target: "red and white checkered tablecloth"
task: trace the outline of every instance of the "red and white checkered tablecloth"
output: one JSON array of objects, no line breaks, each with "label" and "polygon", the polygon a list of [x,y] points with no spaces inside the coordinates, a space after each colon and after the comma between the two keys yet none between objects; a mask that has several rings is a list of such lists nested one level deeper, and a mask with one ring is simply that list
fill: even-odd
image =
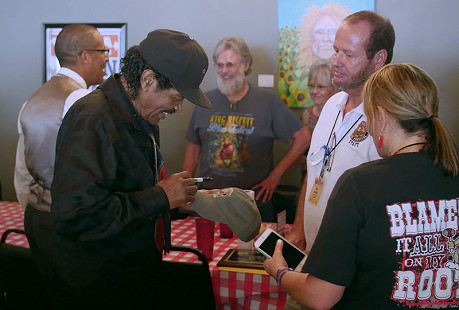
[{"label": "red and white checkered tablecloth", "polygon": [[[20,206],[17,202],[12,202],[0,201],[0,237],[5,230],[13,228],[24,230],[24,212]],[[19,246],[25,247],[29,247],[29,245],[26,236],[22,234],[12,233],[8,235],[6,242],[12,244]]]},{"label": "red and white checkered tablecloth", "polygon": [[[218,309],[258,309],[262,310],[275,309],[283,309],[286,299],[286,295],[283,291],[279,290],[274,279],[267,275],[232,271],[222,270],[216,265],[229,249],[238,249],[238,240],[236,236],[230,239],[224,239],[220,238],[219,224],[215,224],[215,229],[213,259],[209,262],[209,266],[211,274],[216,302]],[[10,202],[0,201],[0,237],[4,231],[11,228],[24,229],[24,213],[17,202]],[[195,222],[193,217],[189,217],[183,220],[177,220],[172,222],[172,244],[196,247]],[[182,252],[172,252],[163,259],[168,260],[187,262],[197,262],[198,260],[195,254]],[[7,243],[27,247],[29,246],[25,235],[12,233],[7,237]],[[265,226],[275,228],[275,224],[271,223],[264,223]]]},{"label": "red and white checkered tablecloth", "polygon": [[[275,279],[267,275],[258,274],[243,272],[220,270],[217,264],[228,250],[238,248],[238,240],[236,236],[230,239],[222,239],[220,236],[220,230],[217,222],[215,228],[213,258],[209,263],[216,302],[219,309],[283,309],[286,299],[286,294],[278,288]],[[182,245],[196,247],[195,223],[194,218],[190,217],[183,220],[177,220],[172,222],[172,230],[171,243],[175,245]],[[198,261],[196,255],[182,252],[172,252],[163,259],[184,262],[191,262]],[[265,226],[275,228],[275,223],[264,223]]]}]

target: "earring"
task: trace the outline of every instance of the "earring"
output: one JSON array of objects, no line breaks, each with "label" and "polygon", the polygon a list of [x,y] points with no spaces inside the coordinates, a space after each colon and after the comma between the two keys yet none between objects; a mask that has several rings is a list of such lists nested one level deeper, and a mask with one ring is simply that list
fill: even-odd
[{"label": "earring", "polygon": [[381,131],[380,136],[378,140],[378,148],[381,148],[383,143],[383,138],[382,133]]}]

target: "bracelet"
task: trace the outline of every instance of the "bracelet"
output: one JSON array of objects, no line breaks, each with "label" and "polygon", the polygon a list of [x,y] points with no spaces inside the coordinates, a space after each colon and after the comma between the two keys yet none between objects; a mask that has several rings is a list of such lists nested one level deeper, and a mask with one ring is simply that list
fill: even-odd
[{"label": "bracelet", "polygon": [[279,286],[278,282],[279,284],[279,274],[281,270],[286,270],[286,268],[279,268],[276,273],[276,282]]},{"label": "bracelet", "polygon": [[293,270],[292,268],[287,268],[289,269],[285,269],[280,276],[278,282],[278,287],[282,290],[283,290],[282,287],[281,282],[284,275],[290,271],[294,271]]}]

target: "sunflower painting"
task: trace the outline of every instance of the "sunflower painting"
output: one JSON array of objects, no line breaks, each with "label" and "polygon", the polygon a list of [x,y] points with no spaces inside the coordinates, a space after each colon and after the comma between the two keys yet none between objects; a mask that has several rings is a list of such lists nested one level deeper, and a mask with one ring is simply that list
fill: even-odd
[{"label": "sunflower painting", "polygon": [[309,97],[307,76],[309,66],[316,61],[330,60],[333,56],[333,43],[336,31],[345,16],[360,10],[374,10],[374,0],[343,0],[338,3],[332,1],[322,0],[278,0],[278,73],[278,94],[290,108],[307,108],[313,104]]}]

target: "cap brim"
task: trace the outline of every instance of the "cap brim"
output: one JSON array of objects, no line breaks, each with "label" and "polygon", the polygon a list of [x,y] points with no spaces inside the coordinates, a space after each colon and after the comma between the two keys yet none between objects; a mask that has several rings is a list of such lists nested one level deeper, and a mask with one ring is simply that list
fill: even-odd
[{"label": "cap brim", "polygon": [[206,95],[202,92],[200,88],[189,89],[181,87],[178,85],[174,84],[176,83],[172,83],[175,89],[185,98],[194,104],[201,107],[207,108],[211,108],[212,106],[209,100]]},{"label": "cap brim", "polygon": [[221,189],[220,191],[229,190],[232,192],[231,196],[222,196],[217,198],[212,194],[208,194],[198,191],[195,196],[195,201],[190,204],[198,214],[203,217],[221,223],[227,224],[238,238],[245,242],[252,240],[259,232],[261,224],[261,217],[256,204],[242,189],[236,188]]}]

